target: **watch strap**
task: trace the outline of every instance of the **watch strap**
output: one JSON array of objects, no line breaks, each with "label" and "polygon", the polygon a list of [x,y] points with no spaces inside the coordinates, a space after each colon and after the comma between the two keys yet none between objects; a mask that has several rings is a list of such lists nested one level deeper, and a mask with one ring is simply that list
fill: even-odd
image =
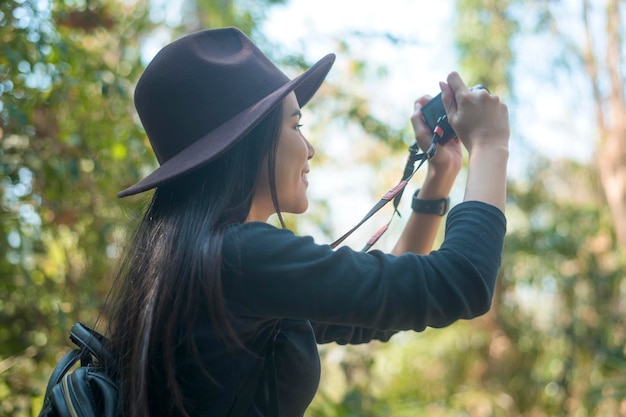
[{"label": "watch strap", "polygon": [[444,216],[447,212],[449,208],[450,202],[450,198],[432,199],[421,199],[417,197],[420,190],[418,189],[413,195],[411,207],[414,212],[420,213],[431,214],[440,216]]}]

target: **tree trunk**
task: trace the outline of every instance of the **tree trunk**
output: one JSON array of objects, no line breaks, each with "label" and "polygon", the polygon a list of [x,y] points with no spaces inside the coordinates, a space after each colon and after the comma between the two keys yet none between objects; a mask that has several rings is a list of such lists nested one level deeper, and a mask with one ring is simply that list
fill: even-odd
[{"label": "tree trunk", "polygon": [[583,52],[585,67],[592,83],[596,108],[596,113],[600,140],[596,152],[598,168],[604,193],[613,222],[617,240],[621,246],[626,247],[626,104],[624,100],[624,91],[622,73],[622,53],[621,12],[619,0],[608,0],[606,10],[607,26],[607,41],[606,64],[610,86],[610,90],[607,98],[599,96],[600,87],[598,73],[598,61],[592,50],[593,41],[589,21],[589,1],[585,0],[583,4],[583,10],[587,39],[586,51]]},{"label": "tree trunk", "polygon": [[[612,128],[603,134],[604,140],[599,147],[597,155],[597,161],[602,185],[615,228],[616,237],[620,245],[626,247],[626,128],[623,121],[619,121],[618,125]],[[619,113],[613,113],[621,115],[622,120],[626,119],[626,111]]]}]

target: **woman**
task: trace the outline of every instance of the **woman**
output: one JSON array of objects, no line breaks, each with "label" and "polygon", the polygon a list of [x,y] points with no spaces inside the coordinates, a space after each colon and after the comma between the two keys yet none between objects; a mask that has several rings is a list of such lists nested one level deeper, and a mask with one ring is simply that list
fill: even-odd
[{"label": "woman", "polygon": [[[281,212],[302,213],[307,209],[307,176],[314,149],[300,131],[301,109],[317,90],[334,62],[334,55],[326,56],[300,76],[290,80],[241,32],[233,28],[203,31],[180,39],[160,50],[139,80],[135,94],[136,107],[160,165],[152,174],[118,194],[122,197],[157,188],[127,252],[119,276],[112,309],[110,334],[121,380],[123,411],[128,416],[302,416],[317,390],[320,368],[316,342],[363,343],[373,339],[387,340],[398,331],[440,327],[485,313],[489,309],[500,261],[505,229],[505,178],[509,136],[507,109],[495,95],[470,91],[455,72],[441,86],[450,122],[470,154],[465,201],[450,211],[445,239],[440,250],[429,253],[442,213],[433,214],[429,203],[446,198],[461,167],[461,145],[457,139],[445,145],[429,163],[427,178],[414,201],[414,210],[392,254],[356,252],[346,247],[335,250],[265,223],[270,215]],[[421,118],[420,108],[429,98],[424,96],[416,102],[412,121],[420,147],[428,148],[431,135]]]}]

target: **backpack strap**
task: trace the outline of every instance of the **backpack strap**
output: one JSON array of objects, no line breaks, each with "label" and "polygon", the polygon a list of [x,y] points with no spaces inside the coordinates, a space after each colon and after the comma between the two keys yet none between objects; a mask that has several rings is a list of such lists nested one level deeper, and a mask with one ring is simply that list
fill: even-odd
[{"label": "backpack strap", "polygon": [[[81,349],[94,356],[99,361],[100,365],[107,369],[113,364],[114,360],[112,355],[105,347],[108,342],[107,338],[96,331],[77,321],[72,327],[70,331],[70,339]],[[87,361],[86,365],[91,363],[91,358],[85,353],[81,358],[83,361]]]},{"label": "backpack strap", "polygon": [[81,358],[81,353],[80,349],[73,349],[64,356],[55,367],[48,382],[44,399],[48,399],[53,387],[59,383],[67,373],[77,362]]}]

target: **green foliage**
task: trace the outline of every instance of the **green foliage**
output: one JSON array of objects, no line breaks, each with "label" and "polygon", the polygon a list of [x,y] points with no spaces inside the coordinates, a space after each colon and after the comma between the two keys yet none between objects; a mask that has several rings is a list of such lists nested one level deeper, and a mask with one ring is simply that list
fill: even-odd
[{"label": "green foliage", "polygon": [[246,0],[233,1],[233,0],[220,1],[210,0],[196,0],[194,3],[198,12],[190,18],[197,20],[198,27],[202,28],[213,27],[221,27],[235,25],[250,35],[254,35],[256,40],[257,35],[263,36],[256,31],[258,24],[264,20],[269,9],[273,6],[285,4],[287,0],[266,0],[262,1]]},{"label": "green foliage", "polygon": [[146,2],[140,1],[130,4],[112,2],[10,1],[0,2],[0,196],[1,200],[0,289],[0,415],[31,415],[36,411],[51,368],[62,354],[71,322],[78,320],[94,322],[109,285],[110,259],[116,257],[126,216],[115,196],[116,192],[136,179],[145,165],[154,163],[146,151],[144,136],[133,117],[131,94],[133,81],[141,69],[139,35],[149,28]]},{"label": "green foliage", "polygon": [[513,35],[517,32],[518,24],[516,20],[511,17],[508,9],[511,4],[511,0],[457,0],[457,10],[455,26],[456,34],[456,43],[460,53],[459,62],[464,71],[468,85],[483,84],[489,87],[494,92],[504,93],[511,87],[510,68],[514,57],[512,47]]},{"label": "green foliage", "polygon": [[[588,166],[571,163],[557,164],[553,161],[545,161],[534,168],[535,176],[529,184],[512,186],[510,194],[525,217],[524,224],[516,224],[507,241],[508,252],[506,257],[498,307],[498,323],[509,339],[521,341],[511,346],[513,351],[526,357],[526,363],[534,372],[525,385],[526,390],[533,386],[547,414],[575,415],[583,410],[592,416],[609,407],[617,413],[626,388],[621,378],[626,367],[626,358],[623,346],[626,341],[622,317],[626,311],[622,301],[626,265],[624,251],[617,242],[610,216],[604,207],[594,202],[594,176]],[[528,401],[519,410],[527,412],[536,408],[536,402]],[[568,179],[560,183],[548,183],[547,177]],[[572,192],[563,192],[569,186]]]}]

